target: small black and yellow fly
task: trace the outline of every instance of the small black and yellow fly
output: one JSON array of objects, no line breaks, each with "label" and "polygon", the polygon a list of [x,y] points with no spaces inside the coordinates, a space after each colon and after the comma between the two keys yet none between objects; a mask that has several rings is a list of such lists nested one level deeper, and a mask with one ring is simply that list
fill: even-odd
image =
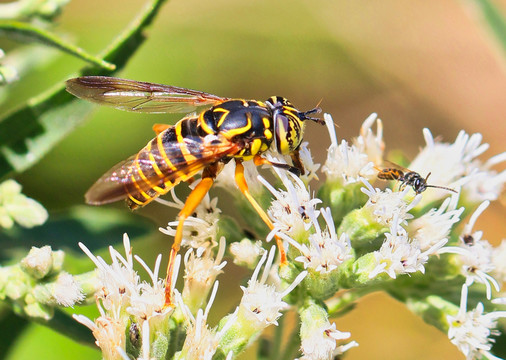
[{"label": "small black and yellow fly", "polygon": [[[110,169],[89,189],[85,196],[87,204],[100,205],[125,199],[131,209],[144,206],[160,195],[165,194],[180,182],[191,181],[195,175],[201,174],[201,180],[188,197],[179,215],[179,221],[169,258],[166,281],[166,306],[172,306],[171,283],[174,262],[182,240],[184,222],[193,212],[212,186],[214,180],[225,164],[234,159],[236,164],[235,181],[241,191],[267,225],[272,229],[273,225],[265,212],[251,195],[244,177],[243,161],[253,160],[256,165],[267,164],[289,170],[296,174],[304,174],[304,169],[299,156],[299,148],[302,141],[306,119],[322,124],[323,120],[308,116],[321,111],[318,107],[305,112],[298,111],[286,98],[274,96],[264,101],[225,98],[203,92],[172,86],[101,76],[86,76],[67,80],[67,91],[80,98],[93,102],[129,111],[147,113],[188,113],[203,107],[208,107],[197,115],[188,115],[173,125],[157,124],[153,128],[157,136],[136,154]],[[269,149],[281,154],[291,156],[293,165],[274,163],[260,156]],[[277,238],[282,263],[287,263],[281,240]]]}]

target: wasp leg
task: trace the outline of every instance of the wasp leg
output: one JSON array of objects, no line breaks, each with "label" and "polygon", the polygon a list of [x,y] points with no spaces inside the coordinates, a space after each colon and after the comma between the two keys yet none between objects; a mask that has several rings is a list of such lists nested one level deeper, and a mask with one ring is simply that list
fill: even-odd
[{"label": "wasp leg", "polygon": [[202,179],[192,191],[188,197],[183,207],[178,216],[179,223],[178,224],[173,244],[170,251],[166,277],[165,282],[165,307],[169,307],[173,306],[172,297],[172,280],[176,256],[179,250],[183,235],[183,231],[184,221],[192,214],[213,185],[215,174],[209,174],[213,171],[204,171]]},{"label": "wasp leg", "polygon": [[264,165],[268,165],[286,170],[291,172],[297,176],[299,176],[302,174],[300,169],[296,167],[281,163],[275,163],[268,160],[257,155],[258,156],[255,156],[253,160],[255,165],[257,166]]},{"label": "wasp leg", "polygon": [[156,123],[158,124],[154,124],[152,128],[153,130],[156,134],[157,135],[171,127],[173,125],[164,124],[160,124]]},{"label": "wasp leg", "polygon": [[294,167],[298,169],[300,171],[300,175],[304,175],[305,174],[305,170],[301,160],[299,150],[295,150],[290,154]]},{"label": "wasp leg", "polygon": [[[250,193],[244,174],[244,167],[240,159],[236,159],[235,180],[240,190],[256,211],[267,226],[272,230],[274,227],[271,221],[265,212],[253,197]],[[277,244],[280,254],[280,265],[286,265],[287,261],[286,254],[284,250],[282,240],[277,236],[275,236]],[[268,160],[262,159],[266,161]],[[270,164],[270,162],[266,162]]]}]

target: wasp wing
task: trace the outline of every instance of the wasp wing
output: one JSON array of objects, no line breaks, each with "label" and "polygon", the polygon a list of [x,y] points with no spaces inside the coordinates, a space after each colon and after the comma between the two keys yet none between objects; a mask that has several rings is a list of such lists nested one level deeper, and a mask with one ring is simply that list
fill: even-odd
[{"label": "wasp wing", "polygon": [[400,170],[406,173],[408,172],[412,172],[411,170],[400,165],[394,162],[388,160],[383,160],[384,164],[389,166],[388,167],[395,169]]},{"label": "wasp wing", "polygon": [[180,182],[188,180],[207,166],[212,164],[227,156],[231,156],[237,153],[242,149],[241,145],[229,141],[221,137],[209,135],[205,138],[185,138],[183,142],[172,142],[163,145],[163,153],[159,147],[151,147],[152,142],[156,142],[157,137],[137,154],[118,164],[105,173],[88,191],[85,196],[86,202],[93,205],[99,205],[109,203],[128,198],[140,200],[135,202],[138,206],[146,204],[159,195],[166,193]]},{"label": "wasp wing", "polygon": [[200,106],[210,106],[221,103],[229,99],[202,92],[184,88],[159,84],[102,76],[85,76],[66,80],[66,86],[67,91],[80,98],[103,105],[109,106],[128,111],[150,113],[188,113],[193,111]]}]

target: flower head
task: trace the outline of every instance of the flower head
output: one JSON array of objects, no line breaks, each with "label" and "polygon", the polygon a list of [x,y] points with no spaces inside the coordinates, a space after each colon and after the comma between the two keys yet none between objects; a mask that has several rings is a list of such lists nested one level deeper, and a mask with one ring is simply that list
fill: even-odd
[{"label": "flower head", "polygon": [[[373,160],[377,160],[380,144],[382,144],[381,138],[374,138],[370,129],[374,118],[369,118],[365,121],[361,132],[365,135],[361,136],[355,141],[356,145],[350,145],[343,139],[339,145],[337,138],[332,117],[328,114],[323,114],[328,128],[331,140],[331,144],[328,150],[327,157],[323,170],[330,181],[340,181],[345,185],[358,182],[363,178],[371,179],[374,175]],[[375,158],[369,159],[369,152]]]},{"label": "flower head", "polygon": [[459,221],[464,209],[463,207],[459,209],[451,209],[454,205],[456,197],[446,198],[439,208],[431,210],[417,218],[410,221],[407,228],[408,232],[413,239],[418,242],[422,250],[427,250],[435,244],[443,240],[447,240],[453,225]]},{"label": "flower head", "polygon": [[[125,234],[123,241],[125,252],[125,257],[110,246],[111,264],[107,264],[101,257],[93,255],[84,245],[79,244],[83,251],[87,254],[97,267],[100,292],[95,295],[100,315],[94,322],[82,315],[73,315],[76,320],[91,329],[96,339],[97,345],[101,348],[104,359],[123,359],[126,349],[126,330],[130,322],[137,324],[139,329],[147,329],[145,334],[139,334],[148,344],[143,346],[143,353],[150,352],[144,348],[150,344],[149,331],[150,327],[157,336],[166,336],[155,329],[174,311],[172,307],[164,307],[165,299],[165,291],[163,281],[159,279],[158,274],[161,260],[161,256],[157,257],[153,272],[143,260],[135,255],[135,259],[144,267],[151,279],[151,283],[141,281],[139,276],[133,268],[133,256],[128,236]],[[179,269],[180,256],[177,255],[175,269]]]},{"label": "flower head", "polygon": [[322,200],[312,197],[303,182],[291,173],[276,169],[275,170],[287,190],[286,191],[274,189],[265,179],[259,176],[259,180],[276,198],[271,204],[268,213],[273,220],[274,228],[268,238],[269,239],[278,234],[284,234],[294,239],[305,238],[307,237],[306,231],[311,227],[309,213],[317,213],[315,206]]},{"label": "flower head", "polygon": [[303,263],[305,269],[309,268],[313,270],[324,274],[334,270],[345,261],[352,258],[351,251],[351,245],[349,239],[344,232],[338,239],[331,214],[330,208],[321,209],[321,213],[328,227],[321,231],[317,219],[312,219],[312,223],[316,227],[316,231],[309,235],[309,247],[305,245],[297,246],[303,255],[294,259]]},{"label": "flower head", "polygon": [[373,188],[371,184],[365,180],[363,182],[366,186],[366,188],[362,188],[362,192],[369,196],[369,199],[364,207],[371,212],[378,223],[388,226],[395,217],[401,224],[407,224],[406,220],[413,218],[413,215],[409,214],[409,211],[417,205],[421,199],[421,195],[417,195],[410,203],[406,202],[405,198],[409,190],[407,188],[403,191],[399,192],[395,192],[389,189],[383,191],[377,188]]},{"label": "flower head", "polygon": [[498,359],[490,353],[494,339],[490,338],[500,333],[495,329],[497,326],[497,319],[506,317],[506,311],[496,311],[485,314],[483,304],[479,302],[475,309],[467,311],[467,299],[468,289],[467,285],[463,285],[462,289],[460,307],[457,315],[447,315],[447,321],[449,326],[448,335],[451,342],[458,347],[461,352],[465,355],[467,359],[476,359],[484,357],[491,359]]},{"label": "flower head", "polygon": [[464,228],[464,231],[461,237],[462,240],[457,247],[449,247],[439,250],[439,253],[453,253],[458,255],[458,262],[460,266],[462,275],[466,277],[466,285],[469,286],[475,282],[483,283],[486,287],[487,294],[487,298],[490,299],[492,295],[492,285],[498,291],[500,287],[497,281],[490,275],[495,269],[493,258],[494,249],[487,240],[482,239],[483,232],[479,231],[471,232],[477,219],[488,206],[489,202],[485,201],[477,208]]},{"label": "flower head", "polygon": [[[494,165],[506,159],[506,154],[500,154],[483,164],[476,158],[488,149],[488,144],[481,144],[482,136],[478,133],[470,135],[461,130],[453,144],[435,141],[429,129],[424,129],[423,133],[427,144],[409,166],[411,170],[416,171],[423,175],[431,172],[431,183],[450,187],[460,186],[468,198],[474,202],[479,202],[485,200],[496,200],[506,180],[506,171],[499,174],[489,169]],[[424,195],[423,204],[427,204],[435,200],[447,196],[448,192],[440,189],[432,189]]]},{"label": "flower head", "polygon": [[[196,208],[194,216],[189,216],[184,223],[182,245],[191,246],[192,248],[207,247],[211,247],[217,245],[218,223],[221,211],[217,206],[218,198],[214,198],[211,200],[208,194],[207,194]],[[160,228],[159,230],[163,233],[170,236],[175,236],[176,232],[176,228],[180,221],[173,221],[168,223],[167,228]],[[175,204],[181,204],[177,206],[182,208],[182,204],[177,198]]]},{"label": "flower head", "polygon": [[[281,300],[298,285],[308,273],[306,272],[300,273],[289,287],[280,292],[274,285],[265,284],[270,271],[274,257],[276,247],[272,247],[267,258],[267,254],[263,255],[246,287],[240,286],[244,293],[239,308],[238,317],[244,319],[251,324],[248,325],[259,330],[264,328],[271,324],[277,325],[277,320],[281,315],[280,311],[288,308],[288,304]],[[265,266],[262,277],[258,279],[261,267],[265,262]]]}]

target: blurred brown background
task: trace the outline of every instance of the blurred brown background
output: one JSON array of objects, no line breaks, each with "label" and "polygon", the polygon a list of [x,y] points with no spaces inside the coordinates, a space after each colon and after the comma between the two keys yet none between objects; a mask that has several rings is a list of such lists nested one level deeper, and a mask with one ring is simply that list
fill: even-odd
[{"label": "blurred brown background", "polygon": [[[334,116],[339,139],[357,136],[361,122],[372,112],[377,112],[384,123],[387,151],[401,149],[412,159],[423,144],[422,128],[429,127],[434,135],[452,143],[461,128],[469,133],[480,132],[490,145],[485,158],[506,150],[506,53],[496,42],[471,2],[430,0],[422,1],[323,1],[292,1],[173,0],[167,4],[149,32],[147,41],[120,76],[128,78],[170,84],[201,90],[224,96],[265,99],[274,94],[285,96],[301,109],[309,109],[322,99],[321,108]],[[19,178],[27,192],[55,212],[82,203],[82,195],[90,185],[112,165],[137,151],[152,137],[151,123],[177,121],[179,116],[131,114],[101,107],[87,123],[72,134],[45,159]],[[337,329],[350,332],[360,346],[350,351],[346,359],[463,359],[444,334],[425,324],[393,300],[381,295],[371,295],[359,303],[356,310],[337,321]],[[61,16],[56,30],[69,36],[82,47],[93,53],[99,53],[139,10],[143,1],[72,0]],[[13,89],[9,107],[57,82],[63,81],[82,65],[81,61],[62,55],[55,64],[33,73]],[[484,213],[476,228],[484,230],[484,237],[496,245],[505,236],[505,206],[496,202]],[[325,128],[309,125],[306,137],[317,161],[323,164],[328,139]],[[506,15],[506,1],[494,1],[498,5]]]}]

